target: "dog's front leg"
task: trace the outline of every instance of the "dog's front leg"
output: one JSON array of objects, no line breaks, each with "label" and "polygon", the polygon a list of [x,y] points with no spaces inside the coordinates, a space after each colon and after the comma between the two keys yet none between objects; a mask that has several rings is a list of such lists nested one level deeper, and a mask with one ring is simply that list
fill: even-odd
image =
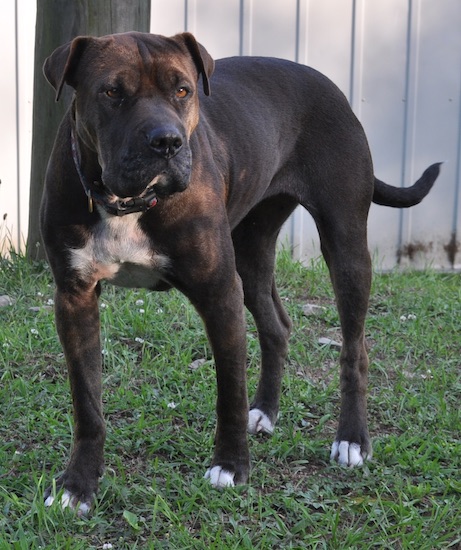
[{"label": "dog's front leg", "polygon": [[202,292],[199,301],[193,300],[204,321],[215,359],[217,382],[217,425],[215,439],[215,448],[212,464],[205,476],[214,487],[230,486],[247,482],[249,473],[249,456],[247,435],[248,403],[246,377],[246,328],[244,312],[242,283],[236,273],[230,285],[220,287],[219,296],[206,292],[207,299]]},{"label": "dog's front leg", "polygon": [[[105,436],[105,426],[102,413],[101,392],[101,359],[100,328],[98,302],[98,286],[92,288],[65,290],[58,287],[55,298],[56,325],[66,358],[73,402],[73,414],[75,426],[73,446],[70,461],[65,471],[56,481],[56,489],[64,489],[61,500],[62,505],[76,508],[79,513],[87,513],[97,490],[98,481],[103,472],[103,451]],[[50,489],[46,496],[46,504],[50,505],[54,498]]]}]

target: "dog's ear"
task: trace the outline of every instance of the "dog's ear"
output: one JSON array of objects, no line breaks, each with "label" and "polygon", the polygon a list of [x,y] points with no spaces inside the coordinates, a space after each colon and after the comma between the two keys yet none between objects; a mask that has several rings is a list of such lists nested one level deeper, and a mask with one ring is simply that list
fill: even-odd
[{"label": "dog's ear", "polygon": [[56,91],[56,101],[59,100],[64,83],[74,87],[76,86],[75,74],[79,61],[84,51],[88,45],[94,38],[90,37],[78,37],[70,42],[57,48],[45,61],[43,68],[44,75]]},{"label": "dog's ear", "polygon": [[208,96],[211,94],[210,89],[209,80],[214,70],[214,60],[203,46],[197,42],[194,36],[190,33],[186,32],[175,36],[174,38],[183,41],[191,56],[196,66],[199,73],[202,77],[204,93]]}]

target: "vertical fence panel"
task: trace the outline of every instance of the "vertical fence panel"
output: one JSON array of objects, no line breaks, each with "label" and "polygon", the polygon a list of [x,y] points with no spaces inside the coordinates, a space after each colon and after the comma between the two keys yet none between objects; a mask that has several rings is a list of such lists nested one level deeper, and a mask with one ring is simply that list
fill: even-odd
[{"label": "vertical fence panel", "polygon": [[[0,21],[0,31],[3,43],[2,64],[2,72],[4,76],[0,82],[0,118],[2,126],[0,137],[0,241],[12,239],[17,242],[19,228],[18,223],[18,207],[17,168],[17,133],[16,84],[16,45],[15,22],[15,2],[7,2],[2,7],[2,17]],[[0,242],[0,253],[3,247],[8,248],[9,242]]]},{"label": "vertical fence panel", "polygon": [[218,2],[208,3],[201,0],[189,0],[189,21],[188,30],[194,33],[202,44],[207,48],[212,56],[216,58],[238,55],[240,47],[240,4],[238,1],[228,2]]},{"label": "vertical fence panel", "polygon": [[183,0],[168,0],[168,3],[163,0],[151,0],[151,32],[157,34],[162,34],[167,36],[171,36],[179,32],[186,30],[186,23],[187,1]]},{"label": "vertical fence panel", "polygon": [[[410,185],[409,177],[402,183],[402,171],[403,151],[405,144],[406,119],[407,63],[409,52],[409,2],[398,0],[390,0],[386,2],[372,3],[365,3],[364,7],[362,31],[363,67],[360,86],[360,91],[353,106],[363,125],[367,134],[374,163],[375,174],[381,179],[393,185]],[[383,267],[390,267],[395,264],[397,243],[400,237],[400,211],[382,207],[373,207],[370,212],[369,225],[369,244],[376,260]],[[384,34],[382,30],[384,20],[387,29]]]},{"label": "vertical fence panel", "polygon": [[434,161],[448,161],[443,165],[441,178],[436,190],[427,201],[404,214],[404,247],[410,245],[410,251],[415,251],[412,263],[421,264],[429,260],[443,267],[450,267],[450,241],[460,226],[454,208],[456,197],[456,191],[460,184],[457,172],[459,144],[461,65],[461,3],[450,0],[441,0],[436,3],[425,0],[420,0],[416,4],[419,9],[418,26],[415,30],[418,41],[418,52],[414,59],[415,64],[412,76],[414,78],[413,97],[409,97],[414,112],[411,131],[411,145],[407,154],[408,173],[418,174],[419,167],[430,159]]}]

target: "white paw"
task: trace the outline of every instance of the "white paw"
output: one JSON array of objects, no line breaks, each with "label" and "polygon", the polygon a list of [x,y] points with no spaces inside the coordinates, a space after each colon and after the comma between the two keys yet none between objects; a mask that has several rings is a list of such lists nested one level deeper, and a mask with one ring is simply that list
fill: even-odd
[{"label": "white paw", "polygon": [[[62,495],[60,502],[62,509],[69,508],[76,511],[78,516],[87,515],[90,509],[89,503],[81,502],[75,500],[75,499],[69,491],[65,490]],[[51,495],[47,497],[44,503],[46,507],[50,507],[54,502],[56,498]]]},{"label": "white paw", "polygon": [[356,443],[351,443],[347,441],[335,441],[332,445],[330,458],[332,461],[336,461],[340,464],[352,468],[362,466],[364,461],[371,458],[371,454],[361,452],[361,446]]},{"label": "white paw", "polygon": [[259,409],[251,409],[249,412],[248,427],[247,429],[250,434],[264,433],[268,434],[272,434],[274,430],[274,426],[267,415]]},{"label": "white paw", "polygon": [[220,466],[215,466],[206,471],[204,478],[209,479],[212,486],[216,488],[229,487],[234,487],[234,474],[224,469]]}]

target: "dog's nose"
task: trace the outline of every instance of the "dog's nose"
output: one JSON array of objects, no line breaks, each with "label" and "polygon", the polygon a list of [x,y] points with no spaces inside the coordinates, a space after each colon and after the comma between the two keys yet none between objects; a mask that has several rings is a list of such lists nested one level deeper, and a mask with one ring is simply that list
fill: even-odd
[{"label": "dog's nose", "polygon": [[162,127],[156,128],[146,132],[146,138],[151,149],[160,156],[166,159],[169,159],[177,155],[183,145],[183,139],[177,129],[172,127]]}]

